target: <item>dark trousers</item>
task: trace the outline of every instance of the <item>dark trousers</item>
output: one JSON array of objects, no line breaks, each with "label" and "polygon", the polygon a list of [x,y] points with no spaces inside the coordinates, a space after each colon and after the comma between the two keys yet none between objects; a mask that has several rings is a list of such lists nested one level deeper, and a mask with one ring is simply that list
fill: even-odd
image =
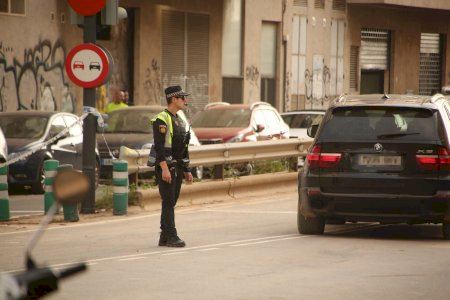
[{"label": "dark trousers", "polygon": [[184,176],[182,168],[177,166],[170,168],[171,175],[172,179],[171,183],[166,183],[168,182],[162,180],[162,170],[160,166],[156,166],[156,174],[158,183],[159,191],[162,201],[161,219],[160,223],[162,235],[171,236],[177,235],[175,224],[175,219],[174,208],[177,202],[180,192],[183,176]]}]

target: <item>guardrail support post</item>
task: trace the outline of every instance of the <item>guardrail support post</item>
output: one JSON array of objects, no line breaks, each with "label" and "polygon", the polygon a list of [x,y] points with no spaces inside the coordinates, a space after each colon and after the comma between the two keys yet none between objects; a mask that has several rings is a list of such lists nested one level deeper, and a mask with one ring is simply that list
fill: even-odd
[{"label": "guardrail support post", "polygon": [[224,165],[215,165],[213,168],[213,178],[216,179],[224,179]]},{"label": "guardrail support post", "polygon": [[[63,204],[63,207],[64,221],[75,222],[79,221],[78,206],[78,204]],[[70,170],[74,167],[70,164],[61,164],[57,169],[58,172],[64,170]]]},{"label": "guardrail support post", "polygon": [[113,215],[127,215],[128,199],[128,190],[129,186],[128,173],[128,162],[121,160],[114,160],[113,163]]},{"label": "guardrail support post", "polygon": [[55,160],[48,160],[44,161],[44,173],[45,177],[44,182],[44,191],[45,189],[44,198],[44,213],[46,214],[50,208],[55,202],[55,199],[53,191],[53,186],[54,178],[56,175],[59,164],[59,161]]},{"label": "guardrail support post", "polygon": [[3,166],[5,167],[0,168],[0,221],[8,221],[10,218],[9,197],[8,190],[7,176],[8,172],[8,166]]}]

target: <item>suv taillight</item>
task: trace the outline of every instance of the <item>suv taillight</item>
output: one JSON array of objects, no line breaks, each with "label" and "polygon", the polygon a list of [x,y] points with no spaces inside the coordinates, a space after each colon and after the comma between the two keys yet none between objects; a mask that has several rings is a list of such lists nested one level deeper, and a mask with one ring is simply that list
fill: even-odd
[{"label": "suv taillight", "polygon": [[320,168],[330,168],[334,167],[340,162],[341,158],[341,153],[322,153],[321,150],[321,146],[319,145],[315,145],[312,149],[310,153],[308,153],[306,157],[308,162],[311,169]]},{"label": "suv taillight", "polygon": [[421,169],[429,171],[437,171],[441,170],[446,171],[450,171],[450,151],[443,147],[438,147],[437,151],[437,155],[416,155],[416,159],[417,163]]}]

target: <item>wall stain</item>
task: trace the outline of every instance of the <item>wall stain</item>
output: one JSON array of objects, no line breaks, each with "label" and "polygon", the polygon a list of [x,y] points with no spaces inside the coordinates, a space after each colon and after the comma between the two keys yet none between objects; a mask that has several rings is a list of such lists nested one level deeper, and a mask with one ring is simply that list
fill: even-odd
[{"label": "wall stain", "polygon": [[[24,50],[23,58],[12,57],[13,48],[4,46],[3,42],[0,42],[0,111],[29,110],[47,110],[51,111],[58,110],[73,112],[75,111],[75,98],[70,91],[69,86],[64,74],[65,52],[62,42],[58,39],[53,44],[49,39],[39,40],[35,46]],[[61,99],[59,104],[56,99]],[[8,64],[8,60],[13,62]]]}]

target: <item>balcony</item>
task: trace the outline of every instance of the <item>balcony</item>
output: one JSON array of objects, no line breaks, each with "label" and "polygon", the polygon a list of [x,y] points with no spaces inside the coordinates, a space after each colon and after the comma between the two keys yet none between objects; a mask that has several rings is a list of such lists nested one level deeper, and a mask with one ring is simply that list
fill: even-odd
[{"label": "balcony", "polygon": [[347,0],[347,4],[368,4],[372,5],[395,6],[401,6],[406,7],[423,8],[429,9],[446,10],[450,10],[450,0]]}]

